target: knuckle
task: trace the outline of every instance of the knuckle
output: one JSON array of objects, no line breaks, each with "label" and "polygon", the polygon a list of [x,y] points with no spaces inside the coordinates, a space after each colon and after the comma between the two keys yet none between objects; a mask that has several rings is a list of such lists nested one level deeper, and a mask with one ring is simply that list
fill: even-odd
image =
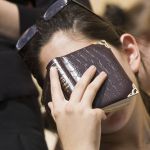
[{"label": "knuckle", "polygon": [[95,116],[97,115],[95,111],[90,111],[90,115],[93,117],[97,117]]},{"label": "knuckle", "polygon": [[67,105],[66,103],[65,109],[65,113],[69,114],[73,113],[73,107],[69,102]]},{"label": "knuckle", "polygon": [[84,111],[83,107],[78,105],[74,106],[73,104],[67,104],[65,108],[65,113],[68,114],[73,114],[77,113],[82,114]]},{"label": "knuckle", "polygon": [[55,118],[58,118],[60,116],[61,112],[60,110],[56,109],[54,109],[53,114]]},{"label": "knuckle", "polygon": [[91,83],[88,87],[88,88],[91,92],[91,89],[93,91],[97,90],[97,86],[93,83]]},{"label": "knuckle", "polygon": [[78,112],[81,114],[85,113],[84,112],[84,107],[80,106],[79,108],[78,106]]},{"label": "knuckle", "polygon": [[82,89],[86,86],[85,85],[81,80],[76,84],[76,87],[74,88],[78,89]]},{"label": "knuckle", "polygon": [[89,111],[86,115],[87,118],[90,118],[91,122],[92,120],[96,120],[97,116],[97,114],[92,110],[93,111]]}]

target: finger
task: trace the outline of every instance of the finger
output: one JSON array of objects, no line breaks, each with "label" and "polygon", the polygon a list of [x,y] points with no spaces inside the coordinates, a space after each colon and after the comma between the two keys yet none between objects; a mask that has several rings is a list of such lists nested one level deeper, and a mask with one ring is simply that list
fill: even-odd
[{"label": "finger", "polygon": [[52,117],[53,117],[53,118],[55,122],[54,112],[53,103],[51,102],[49,102],[48,105],[50,109]]},{"label": "finger", "polygon": [[86,88],[92,79],[96,71],[96,67],[94,66],[92,66],[88,68],[83,75],[76,85],[71,95],[70,100],[72,102],[77,102],[81,101],[83,95]]},{"label": "finger", "polygon": [[84,94],[81,102],[85,105],[89,107],[92,107],[92,104],[95,97],[98,91],[102,85],[105,80],[106,80],[107,74],[105,72],[101,72],[88,86]]},{"label": "finger", "polygon": [[55,67],[51,67],[50,71],[50,75],[51,89],[52,100],[54,105],[54,107],[58,105],[59,107],[60,103],[64,100],[64,97],[61,87],[58,74],[57,69]]},{"label": "finger", "polygon": [[97,119],[100,121],[108,119],[107,118],[107,117],[104,111],[104,110],[97,108],[92,110],[95,111],[97,115]]}]

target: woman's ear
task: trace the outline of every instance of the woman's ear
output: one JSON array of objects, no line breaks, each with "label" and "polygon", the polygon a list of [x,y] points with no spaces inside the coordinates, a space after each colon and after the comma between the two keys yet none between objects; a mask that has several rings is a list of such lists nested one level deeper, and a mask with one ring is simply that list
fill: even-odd
[{"label": "woman's ear", "polygon": [[120,38],[121,44],[122,42],[122,47],[124,51],[127,56],[129,64],[133,72],[136,73],[139,71],[140,61],[140,56],[139,49],[137,43],[135,39],[132,35],[125,33],[126,34],[122,34]]}]

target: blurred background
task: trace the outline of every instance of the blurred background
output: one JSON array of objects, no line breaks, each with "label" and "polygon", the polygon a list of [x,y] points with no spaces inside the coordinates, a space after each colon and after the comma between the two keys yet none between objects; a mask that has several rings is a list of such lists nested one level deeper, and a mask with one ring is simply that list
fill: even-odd
[{"label": "blurred background", "polygon": [[91,4],[93,9],[97,14],[102,15],[105,10],[107,4],[114,4],[122,8],[127,10],[131,8],[138,3],[142,1],[143,0],[124,0],[126,1],[120,0],[90,0]]}]

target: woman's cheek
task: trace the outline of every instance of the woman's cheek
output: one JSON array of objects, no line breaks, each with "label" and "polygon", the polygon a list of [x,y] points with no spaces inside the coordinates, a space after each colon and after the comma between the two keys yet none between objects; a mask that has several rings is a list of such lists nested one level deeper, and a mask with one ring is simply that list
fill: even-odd
[{"label": "woman's cheek", "polygon": [[136,100],[134,99],[126,106],[124,106],[121,110],[114,112],[110,113],[107,117],[107,119],[102,122],[102,133],[105,134],[112,133],[116,132],[120,130],[125,126],[126,126],[131,118],[131,116],[132,116],[135,105]]}]

